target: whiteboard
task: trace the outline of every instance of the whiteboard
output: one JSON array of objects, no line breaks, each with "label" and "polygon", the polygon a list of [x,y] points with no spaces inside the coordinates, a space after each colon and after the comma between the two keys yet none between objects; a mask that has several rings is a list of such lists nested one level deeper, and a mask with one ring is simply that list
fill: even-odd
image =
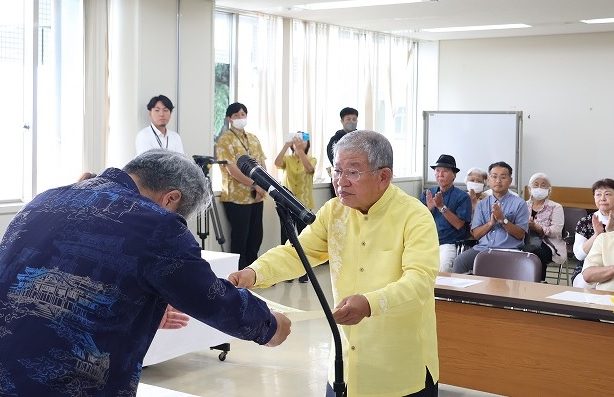
[{"label": "whiteboard", "polygon": [[429,166],[435,164],[441,154],[450,154],[456,159],[457,166],[460,170],[455,181],[455,185],[464,185],[464,180],[467,172],[470,168],[477,167],[487,171],[490,164],[500,161],[506,161],[513,169],[513,180],[511,188],[517,190],[518,186],[522,186],[519,179],[521,175],[520,153],[522,125],[522,112],[502,111],[475,111],[471,112],[457,111],[424,111],[423,115],[424,121],[424,166],[423,179],[426,187],[436,185],[434,172]]}]

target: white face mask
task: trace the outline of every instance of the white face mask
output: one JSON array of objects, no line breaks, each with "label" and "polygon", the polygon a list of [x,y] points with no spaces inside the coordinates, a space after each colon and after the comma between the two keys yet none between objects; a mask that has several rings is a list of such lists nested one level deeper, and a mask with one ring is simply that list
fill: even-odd
[{"label": "white face mask", "polygon": [[532,186],[531,191],[531,195],[534,199],[538,200],[542,200],[547,198],[549,194],[550,189],[540,188],[533,188]]},{"label": "white face mask", "polygon": [[241,119],[236,119],[232,120],[232,126],[237,129],[241,129],[240,130],[244,129],[247,124],[247,118],[239,118]]},{"label": "white face mask", "polygon": [[467,188],[468,190],[472,190],[477,194],[483,192],[484,186],[484,184],[475,182],[468,181],[466,182]]}]

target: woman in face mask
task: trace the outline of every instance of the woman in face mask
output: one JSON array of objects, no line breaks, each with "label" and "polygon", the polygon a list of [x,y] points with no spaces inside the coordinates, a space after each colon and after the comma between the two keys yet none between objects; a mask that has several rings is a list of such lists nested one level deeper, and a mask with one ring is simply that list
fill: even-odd
[{"label": "woman in face mask", "polygon": [[529,231],[525,236],[525,244],[524,251],[536,254],[540,259],[542,263],[542,280],[545,280],[547,264],[553,262],[560,264],[564,262],[567,256],[567,252],[565,243],[562,239],[562,232],[564,224],[564,213],[561,205],[548,199],[551,189],[551,184],[547,175],[543,173],[536,173],[529,179],[529,189],[530,197],[527,201],[527,205],[530,213],[529,224]]},{"label": "woman in face mask", "polygon": [[471,200],[472,206],[472,214],[477,204],[482,198],[486,197],[485,190],[485,185],[487,178],[487,174],[485,171],[478,168],[471,168],[467,173],[465,180],[467,186],[467,190]]},{"label": "woman in face mask", "polygon": [[248,155],[256,160],[264,168],[266,156],[256,135],[245,130],[248,121],[246,105],[239,103],[234,103],[227,106],[225,122],[229,128],[218,137],[216,144],[216,152],[217,160],[224,160],[228,163],[220,166],[222,177],[222,188],[220,199],[230,226],[230,252],[239,254],[239,270],[249,265],[256,259],[263,237],[263,201],[266,195],[265,191],[254,183],[252,179],[244,175],[236,165],[236,160],[243,155]]}]

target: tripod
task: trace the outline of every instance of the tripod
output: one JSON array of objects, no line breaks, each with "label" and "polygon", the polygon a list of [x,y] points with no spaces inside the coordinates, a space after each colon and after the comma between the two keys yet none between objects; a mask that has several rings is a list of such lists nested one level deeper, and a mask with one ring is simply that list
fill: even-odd
[{"label": "tripod", "polygon": [[[199,165],[205,176],[208,192],[211,199],[211,205],[204,212],[204,216],[202,212],[197,214],[197,234],[201,240],[201,248],[205,250],[205,240],[210,234],[210,219],[213,226],[214,233],[217,241],[220,245],[221,251],[224,252],[223,244],[225,243],[225,238],[223,232],[212,186],[209,174],[209,165],[216,163],[220,164],[227,162],[216,161],[212,158],[204,156],[193,156],[195,162]],[[204,219],[204,227],[202,223],[203,217]]]}]

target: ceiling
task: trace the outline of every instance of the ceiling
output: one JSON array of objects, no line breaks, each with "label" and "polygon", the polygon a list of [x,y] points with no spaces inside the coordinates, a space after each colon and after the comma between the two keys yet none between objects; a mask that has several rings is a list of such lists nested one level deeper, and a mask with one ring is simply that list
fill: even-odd
[{"label": "ceiling", "polygon": [[[306,3],[329,2],[333,0],[216,0],[216,6],[226,8],[258,12],[367,30],[384,32],[420,40],[438,40],[562,34],[614,31],[614,23],[600,24],[586,24],[579,22],[581,19],[614,18],[614,0],[434,0],[418,3],[350,8],[331,10],[307,10],[296,7]],[[507,24],[520,23],[531,25],[532,28],[448,33],[425,33],[422,29],[448,27]]]}]

